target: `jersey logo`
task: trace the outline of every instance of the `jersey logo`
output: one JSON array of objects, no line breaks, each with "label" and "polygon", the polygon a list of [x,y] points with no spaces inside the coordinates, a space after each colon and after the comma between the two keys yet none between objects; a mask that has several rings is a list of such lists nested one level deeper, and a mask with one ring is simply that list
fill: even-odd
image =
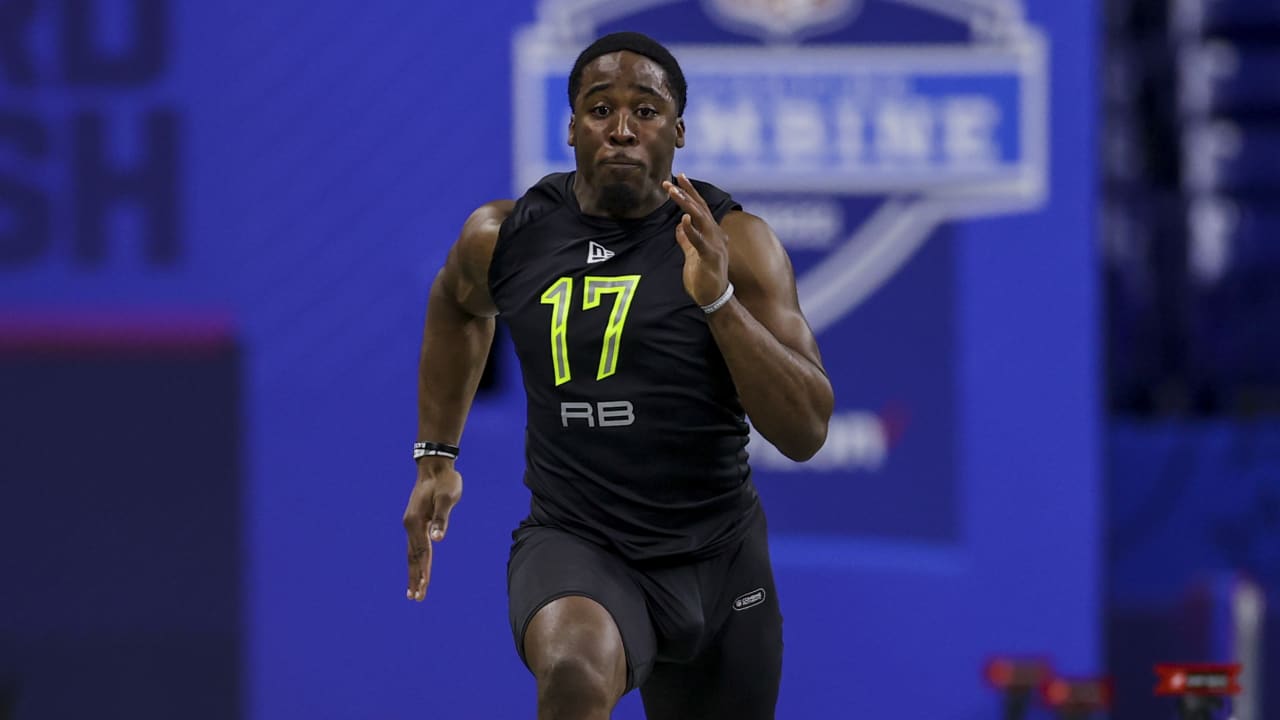
[{"label": "jersey logo", "polygon": [[766,591],[762,588],[758,588],[736,598],[733,602],[733,609],[736,611],[742,611],[763,603],[766,598]]},{"label": "jersey logo", "polygon": [[587,263],[591,264],[601,262],[613,257],[615,253],[605,248],[601,245],[593,241],[589,241],[589,246],[588,250]]}]

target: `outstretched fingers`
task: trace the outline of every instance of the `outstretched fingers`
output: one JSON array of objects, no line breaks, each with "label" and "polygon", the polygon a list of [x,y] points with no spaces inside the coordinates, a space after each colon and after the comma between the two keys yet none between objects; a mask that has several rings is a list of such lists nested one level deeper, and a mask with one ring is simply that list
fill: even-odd
[{"label": "outstretched fingers", "polygon": [[704,199],[697,190],[690,179],[684,173],[680,173],[677,178],[680,188],[684,190],[693,201],[706,211],[706,215],[710,217],[710,210],[708,205]]},{"label": "outstretched fingers", "polygon": [[421,602],[425,597],[430,576],[432,557],[432,543],[427,533],[426,524],[422,516],[414,514],[405,518],[405,527],[408,538],[408,583],[405,598]]},{"label": "outstretched fingers", "polygon": [[710,209],[703,198],[699,195],[689,179],[683,173],[677,177],[677,184],[669,181],[664,181],[663,186],[673,200],[697,223],[714,222]]},{"label": "outstretched fingers", "polygon": [[701,236],[693,230],[691,217],[686,213],[676,227],[675,234],[677,242],[686,255],[692,254],[697,254],[700,244],[695,244],[693,238],[696,236],[701,241]]},{"label": "outstretched fingers", "polygon": [[[705,236],[715,231],[716,222],[708,206],[685,175],[681,174],[678,178],[679,185],[668,182],[662,183],[669,195],[685,212],[677,229],[677,239],[684,248],[686,242],[699,252],[705,249]],[[684,240],[680,238],[683,230]]]}]

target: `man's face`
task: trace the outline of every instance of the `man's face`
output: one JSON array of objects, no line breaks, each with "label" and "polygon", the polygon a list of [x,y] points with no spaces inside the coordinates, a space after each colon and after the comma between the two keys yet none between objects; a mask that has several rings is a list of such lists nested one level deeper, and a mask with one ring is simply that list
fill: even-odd
[{"label": "man's face", "polygon": [[574,147],[577,169],[583,180],[601,190],[622,188],[642,201],[662,193],[661,182],[670,179],[675,149],[684,145],[684,126],[661,66],[645,57],[626,50],[598,57],[583,68],[579,92],[569,126],[569,144]]}]

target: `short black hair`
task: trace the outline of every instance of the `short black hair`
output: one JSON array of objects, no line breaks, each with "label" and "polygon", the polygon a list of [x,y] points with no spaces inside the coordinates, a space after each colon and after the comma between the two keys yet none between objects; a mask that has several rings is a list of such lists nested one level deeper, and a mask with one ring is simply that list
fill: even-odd
[{"label": "short black hair", "polygon": [[585,66],[600,56],[621,51],[629,51],[643,56],[655,62],[663,69],[669,89],[677,105],[677,116],[682,116],[686,107],[687,95],[687,84],[683,73],[676,59],[665,46],[645,34],[634,32],[616,32],[599,38],[580,53],[569,76],[568,93],[570,108],[572,109],[581,86],[581,75]]}]

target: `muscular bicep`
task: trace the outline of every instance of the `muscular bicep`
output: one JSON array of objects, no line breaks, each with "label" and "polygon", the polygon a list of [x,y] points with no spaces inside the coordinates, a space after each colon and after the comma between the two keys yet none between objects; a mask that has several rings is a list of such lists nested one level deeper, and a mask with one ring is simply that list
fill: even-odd
[{"label": "muscular bicep", "polygon": [[735,287],[735,295],[744,308],[781,343],[808,360],[825,373],[817,343],[811,329],[800,308],[793,269],[789,257],[771,228],[761,218],[742,212],[730,212],[720,223],[729,236],[729,278]]},{"label": "muscular bicep", "polygon": [[476,317],[491,317],[498,314],[488,287],[488,272],[501,226],[515,204],[510,199],[492,202],[480,207],[466,221],[458,239],[451,249],[437,279],[438,291],[454,301],[461,309]]}]

